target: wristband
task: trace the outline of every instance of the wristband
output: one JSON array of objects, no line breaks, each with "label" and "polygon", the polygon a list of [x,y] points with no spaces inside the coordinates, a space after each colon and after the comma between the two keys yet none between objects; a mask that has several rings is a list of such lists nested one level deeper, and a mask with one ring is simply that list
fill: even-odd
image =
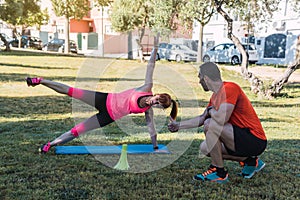
[{"label": "wristband", "polygon": [[210,106],[207,108],[207,112],[209,112],[213,107],[214,106]]},{"label": "wristband", "polygon": [[209,111],[214,107],[211,106],[207,108],[207,114],[205,118],[206,119],[211,118]]}]

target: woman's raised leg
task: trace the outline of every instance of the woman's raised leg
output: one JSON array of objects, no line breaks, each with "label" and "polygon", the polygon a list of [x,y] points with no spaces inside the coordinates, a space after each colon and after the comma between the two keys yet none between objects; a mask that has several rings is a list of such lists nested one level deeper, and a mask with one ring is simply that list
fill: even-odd
[{"label": "woman's raised leg", "polygon": [[[76,99],[80,100],[98,109],[99,105],[96,106],[95,102],[96,100],[96,93],[95,91],[83,90],[78,88],[74,88],[64,84],[57,82],[41,78],[29,78],[29,77],[26,79],[28,86],[36,87],[35,86],[40,84],[45,86],[61,94],[64,94]],[[103,102],[106,102],[106,93],[101,93],[99,91],[97,96],[98,100],[97,104],[99,104],[104,98]]]}]

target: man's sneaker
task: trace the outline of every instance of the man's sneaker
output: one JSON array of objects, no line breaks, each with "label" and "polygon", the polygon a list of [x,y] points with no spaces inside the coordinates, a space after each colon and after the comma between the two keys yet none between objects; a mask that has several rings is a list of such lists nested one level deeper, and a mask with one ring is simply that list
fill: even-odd
[{"label": "man's sneaker", "polygon": [[226,174],[224,178],[223,178],[219,176],[218,176],[217,172],[213,173],[212,173],[208,175],[207,175],[205,179],[208,181],[220,183],[224,183],[228,182],[228,175],[227,171]]},{"label": "man's sneaker", "polygon": [[201,174],[198,174],[193,177],[194,180],[200,180],[204,181],[207,179],[205,179],[207,175],[211,174],[212,173],[216,173],[216,169],[217,171],[216,167],[214,167],[210,166],[207,171]]},{"label": "man's sneaker", "polygon": [[252,178],[255,173],[260,171],[261,170],[265,167],[265,163],[261,160],[262,159],[256,158],[256,165],[254,166],[250,166],[243,162],[240,162],[240,165],[244,167],[243,168],[241,172],[241,173],[238,174],[243,177],[248,179]]},{"label": "man's sneaker", "polygon": [[42,153],[46,153],[50,150],[51,146],[50,142],[47,143],[41,146],[39,150],[41,154]]},{"label": "man's sneaker", "polygon": [[27,77],[26,80],[28,86],[32,86],[33,87],[40,84],[41,80],[43,80],[43,78],[39,77],[33,78]]},{"label": "man's sneaker", "polygon": [[201,174],[198,174],[193,177],[194,180],[211,181],[212,182],[222,183],[226,183],[228,180],[228,175],[227,171],[226,174],[224,178],[220,177],[217,173],[217,169],[216,167],[212,167],[210,166],[208,170],[205,172]]}]

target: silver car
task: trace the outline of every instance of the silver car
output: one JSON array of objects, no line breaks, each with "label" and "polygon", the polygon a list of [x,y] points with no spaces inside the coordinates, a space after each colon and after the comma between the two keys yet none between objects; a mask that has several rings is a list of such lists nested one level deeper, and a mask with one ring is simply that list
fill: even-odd
[{"label": "silver car", "polygon": [[[230,43],[222,43],[224,44],[220,44],[213,47],[209,50],[205,52],[203,58],[203,62],[207,62],[226,63],[230,63],[234,65],[241,63],[242,57],[241,59],[241,55],[239,51],[234,44]],[[248,59],[250,63],[254,63],[258,61],[258,53],[256,48],[254,44],[243,44],[244,49],[245,49],[249,56],[249,59]]]},{"label": "silver car", "polygon": [[167,61],[172,61],[172,60],[177,62],[184,61],[196,62],[197,56],[197,52],[192,50],[186,46],[185,45],[177,44],[167,44],[167,46],[165,52],[165,59],[169,60]]}]

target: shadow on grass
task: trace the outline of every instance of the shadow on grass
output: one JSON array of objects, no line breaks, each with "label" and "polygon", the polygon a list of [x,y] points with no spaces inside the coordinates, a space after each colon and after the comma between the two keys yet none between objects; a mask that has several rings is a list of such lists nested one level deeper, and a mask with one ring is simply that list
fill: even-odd
[{"label": "shadow on grass", "polygon": [[28,69],[28,68],[41,69],[61,69],[59,70],[66,69],[73,69],[77,70],[77,68],[70,68],[72,67],[66,68],[58,67],[42,66],[26,65],[22,64],[6,63],[0,63],[0,66],[11,67],[20,67]]},{"label": "shadow on grass", "polygon": [[[83,82],[91,82],[91,81],[96,83],[99,82],[108,82],[127,81],[142,81],[145,79],[141,79],[121,78],[97,78],[81,77],[77,77],[55,76],[43,76],[44,80],[45,79],[56,81],[60,81],[71,82],[76,80],[77,83]],[[25,78],[28,77],[37,77],[33,74],[29,74],[11,73],[0,73],[0,81],[6,82],[10,81],[14,81],[23,82],[26,84]]]},{"label": "shadow on grass", "polygon": [[[298,81],[294,82],[289,82],[284,84],[283,89],[282,89],[280,94],[276,97],[277,99],[280,98],[291,98],[291,99],[300,97],[300,93],[296,94],[289,95],[288,92],[292,92],[294,90],[298,89],[300,86],[300,82],[296,82]],[[250,86],[245,86],[241,87],[243,91],[248,91],[250,90]],[[272,85],[265,85],[266,87],[270,87]]]},{"label": "shadow on grass", "polygon": [[0,97],[1,111],[3,117],[9,118],[12,117],[25,117],[32,114],[63,114],[72,112],[72,99],[67,96],[36,96],[32,97]]},{"label": "shadow on grass", "polygon": [[[265,100],[267,101],[251,101],[252,105],[255,107],[264,107],[269,108],[273,107],[284,108],[299,107],[300,105],[300,103],[278,103]],[[199,108],[203,108],[203,109],[207,106],[209,102],[206,100],[200,99],[202,100],[191,99],[193,100],[187,99],[180,99],[180,102],[183,102],[183,104],[178,105],[184,108],[193,107],[197,108],[195,106],[195,105],[199,105]],[[197,114],[196,112],[195,114]],[[209,99],[209,96],[208,97]]]},{"label": "shadow on grass", "polygon": [[71,54],[67,54],[52,52],[48,52],[33,50],[29,50],[23,49],[25,50],[19,49],[15,50],[13,49],[10,51],[2,51],[1,50],[0,55],[9,56],[41,56],[56,57],[60,56],[69,57],[85,57],[81,55]]},{"label": "shadow on grass", "polygon": [[[23,97],[0,97],[1,108],[0,111],[3,117],[12,118],[19,116],[20,117],[25,117],[25,115],[36,114],[61,114],[72,113],[72,98],[67,96],[59,95],[57,96],[45,96]],[[199,100],[188,100],[184,99],[179,102],[179,106],[181,109],[190,108],[199,108],[204,110],[208,102]],[[274,107],[274,103],[270,102],[253,102],[254,106],[259,107]],[[287,104],[281,103],[283,104],[276,104],[276,107],[281,108],[289,108],[294,107],[300,104]],[[266,122],[279,122],[279,120],[272,118],[262,118],[261,121]],[[94,108],[82,102],[82,106],[87,106],[89,111],[93,110]],[[195,117],[200,114],[195,111]],[[285,122],[285,120],[280,119],[280,122]],[[287,118],[286,122],[290,122]],[[20,76],[16,76],[17,79]],[[166,112],[166,117],[168,115]],[[96,114],[96,108],[95,111]]]},{"label": "shadow on grass", "polygon": [[298,107],[300,104],[300,103],[288,104],[290,103],[275,103],[271,101],[267,102],[269,101],[251,101],[252,105],[255,107],[264,107],[268,108],[272,107],[281,108],[296,107]]},{"label": "shadow on grass", "polygon": [[43,51],[34,50],[18,49],[13,49],[10,51],[0,51],[0,55],[7,56],[30,56],[49,57],[69,57],[86,58],[99,59],[112,60],[110,59],[119,60],[132,60],[134,59],[120,58],[116,58],[96,56],[88,56],[81,54],[71,54],[73,53],[67,54],[57,52]]},{"label": "shadow on grass", "polygon": [[[25,199],[31,199],[33,194],[38,197],[50,199],[94,199],[99,196],[103,199],[144,199],[146,195],[148,199],[214,199],[218,200],[229,199],[297,199],[299,194],[299,166],[299,140],[270,140],[267,149],[260,157],[266,163],[266,167],[251,179],[244,179],[236,174],[242,170],[238,162],[226,161],[225,166],[229,173],[229,182],[225,184],[210,183],[191,180],[194,175],[205,171],[210,164],[210,158],[198,158],[200,140],[194,140],[186,152],[170,165],[154,172],[134,174],[116,170],[107,167],[89,155],[56,155],[51,152],[45,155],[38,155],[37,149],[41,141],[35,137],[36,131],[23,137],[17,134],[4,135],[0,143],[0,180],[1,198],[6,199],[17,199],[21,196]],[[133,163],[128,158],[129,165]]]}]

